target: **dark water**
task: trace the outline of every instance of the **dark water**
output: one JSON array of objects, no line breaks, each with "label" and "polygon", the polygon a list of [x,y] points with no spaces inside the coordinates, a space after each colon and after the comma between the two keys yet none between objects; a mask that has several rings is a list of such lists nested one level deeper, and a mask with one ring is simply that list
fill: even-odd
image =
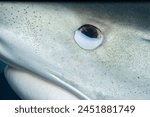
[{"label": "dark water", "polygon": [[20,99],[16,94],[11,88],[7,82],[4,75],[4,72],[3,72],[6,65],[4,63],[0,62],[0,100],[20,100]]}]

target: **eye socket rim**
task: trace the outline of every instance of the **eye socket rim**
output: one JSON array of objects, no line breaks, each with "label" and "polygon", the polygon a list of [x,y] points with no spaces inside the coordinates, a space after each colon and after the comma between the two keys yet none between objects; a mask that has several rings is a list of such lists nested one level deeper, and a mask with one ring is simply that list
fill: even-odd
[{"label": "eye socket rim", "polygon": [[[85,35],[91,38],[98,38],[99,37],[99,33],[102,33],[102,31],[98,28],[96,26],[90,24],[85,24],[81,26],[78,29],[80,31]],[[91,36],[90,34],[87,34],[87,32],[82,32],[82,31],[87,31],[88,30],[89,31],[89,30],[93,30],[93,33],[95,31],[96,33],[95,35]],[[88,29],[85,28],[86,25]],[[94,31],[93,29],[95,29]],[[85,34],[86,33],[86,34]]]},{"label": "eye socket rim", "polygon": [[[87,51],[91,51],[95,50],[101,46],[103,44],[104,40],[104,35],[100,29],[93,25],[89,24],[87,25],[90,25],[94,27],[98,32],[99,30],[98,34],[100,34],[95,38],[90,37],[81,32],[79,29],[84,26],[88,24],[85,24],[81,26],[75,31],[74,36],[74,40],[78,46],[79,47],[84,50]],[[96,41],[96,40],[100,42],[97,42],[100,44],[92,48],[88,47],[89,48],[85,48],[85,45],[83,48],[82,44],[80,44],[79,40],[80,42],[81,38],[79,39],[75,37],[79,37],[81,36],[77,35],[76,34],[78,31],[84,35],[89,38],[92,38],[89,40]],[[86,40],[85,38],[84,40]]]}]

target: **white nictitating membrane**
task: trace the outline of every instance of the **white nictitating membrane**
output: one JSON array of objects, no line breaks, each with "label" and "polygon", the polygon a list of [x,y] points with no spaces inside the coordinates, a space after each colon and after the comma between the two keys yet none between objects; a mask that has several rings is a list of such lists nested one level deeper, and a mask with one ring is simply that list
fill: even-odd
[{"label": "white nictitating membrane", "polygon": [[95,49],[102,44],[103,40],[103,35],[99,35],[101,36],[98,38],[91,38],[82,33],[82,32],[78,30],[76,31],[75,32],[74,38],[77,43],[80,47],[84,49],[91,50]]}]

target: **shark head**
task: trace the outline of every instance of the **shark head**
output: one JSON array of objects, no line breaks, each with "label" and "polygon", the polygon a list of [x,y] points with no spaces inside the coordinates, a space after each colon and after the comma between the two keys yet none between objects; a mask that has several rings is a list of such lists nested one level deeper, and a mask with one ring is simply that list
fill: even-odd
[{"label": "shark head", "polygon": [[[123,4],[115,3],[111,4],[101,3],[86,3],[82,4],[60,3],[62,4],[54,3],[0,3],[0,59],[8,65],[5,70],[5,75],[9,83],[19,96],[25,99],[150,99],[150,77],[149,73],[150,69],[150,42],[149,21],[150,17],[149,15],[150,11],[149,4]],[[75,40],[75,35],[79,28],[86,24],[88,24],[100,30],[103,37],[103,42],[97,47],[95,49],[89,50],[82,48]],[[91,47],[92,42],[89,41],[87,46],[82,40],[82,44],[87,47]]]}]

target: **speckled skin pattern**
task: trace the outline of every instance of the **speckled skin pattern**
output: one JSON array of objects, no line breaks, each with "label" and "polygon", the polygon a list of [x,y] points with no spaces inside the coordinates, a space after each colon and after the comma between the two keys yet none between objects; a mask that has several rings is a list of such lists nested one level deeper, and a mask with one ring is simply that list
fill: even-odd
[{"label": "speckled skin pattern", "polygon": [[[150,19],[150,3],[110,3],[112,4],[106,3],[56,3],[14,3],[0,2],[0,59],[9,66],[5,69],[5,75],[10,85],[22,99],[150,99]],[[74,37],[74,33],[78,28],[85,24],[90,24],[99,28],[102,32],[104,36],[104,41],[101,46],[94,50],[88,51],[81,48],[76,44],[73,38]]]}]

